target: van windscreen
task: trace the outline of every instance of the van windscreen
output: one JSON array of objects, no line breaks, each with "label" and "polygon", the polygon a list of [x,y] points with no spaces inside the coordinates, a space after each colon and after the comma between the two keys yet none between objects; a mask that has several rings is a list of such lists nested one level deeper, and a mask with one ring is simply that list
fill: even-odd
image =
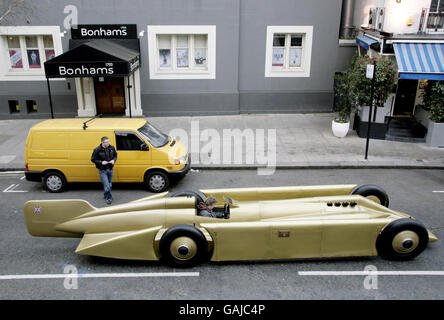
[{"label": "van windscreen", "polygon": [[169,141],[169,137],[165,134],[156,128],[148,122],[146,122],[146,124],[137,130],[149,141],[149,142],[153,147],[157,148],[165,146]]}]

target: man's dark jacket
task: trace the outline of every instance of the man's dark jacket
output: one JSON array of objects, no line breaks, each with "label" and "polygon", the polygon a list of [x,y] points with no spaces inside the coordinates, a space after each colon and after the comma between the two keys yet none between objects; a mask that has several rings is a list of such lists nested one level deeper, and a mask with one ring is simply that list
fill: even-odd
[{"label": "man's dark jacket", "polygon": [[102,165],[102,161],[108,161],[114,160],[114,163],[117,159],[117,154],[116,150],[114,146],[110,145],[106,148],[104,148],[101,144],[96,148],[95,148],[93,152],[91,157],[91,161],[95,164],[98,169],[103,170],[107,169],[111,169],[113,168],[113,164],[109,163],[106,165]]}]

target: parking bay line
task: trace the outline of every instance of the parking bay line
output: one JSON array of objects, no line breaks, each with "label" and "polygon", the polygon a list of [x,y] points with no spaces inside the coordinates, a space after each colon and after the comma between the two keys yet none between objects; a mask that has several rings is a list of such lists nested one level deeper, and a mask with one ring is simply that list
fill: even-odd
[{"label": "parking bay line", "polygon": [[380,276],[444,276],[444,271],[439,270],[427,271],[417,271],[413,270],[407,271],[373,271],[367,270],[369,271],[298,271],[298,275],[305,276],[354,276],[352,275],[359,276],[377,275]]},{"label": "parking bay line", "polygon": [[18,184],[13,184],[11,185],[2,191],[5,192],[27,192],[29,191],[21,190],[14,190],[20,185]]},{"label": "parking bay line", "polygon": [[85,273],[49,274],[35,274],[13,275],[0,275],[0,280],[18,280],[41,279],[47,279],[70,278],[134,278],[157,277],[199,277],[201,273],[197,272],[153,272],[149,273]]}]

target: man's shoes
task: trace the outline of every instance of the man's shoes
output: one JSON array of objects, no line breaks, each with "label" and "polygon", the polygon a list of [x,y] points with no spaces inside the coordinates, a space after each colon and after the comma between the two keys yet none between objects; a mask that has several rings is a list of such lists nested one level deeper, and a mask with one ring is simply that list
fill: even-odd
[{"label": "man's shoes", "polygon": [[112,199],[107,199],[106,202],[106,204],[111,205],[112,203]]}]

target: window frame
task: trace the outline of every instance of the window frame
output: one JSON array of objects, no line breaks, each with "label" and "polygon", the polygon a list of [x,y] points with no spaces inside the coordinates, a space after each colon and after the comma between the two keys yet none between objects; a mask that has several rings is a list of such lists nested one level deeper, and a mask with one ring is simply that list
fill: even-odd
[{"label": "window frame", "polygon": [[[313,26],[267,26],[266,48],[265,61],[265,77],[310,77],[312,44],[313,36]],[[284,66],[282,67],[273,66],[272,63],[274,45],[273,44],[274,35],[278,34],[285,34],[284,51]],[[290,61],[291,37],[293,35],[302,35],[301,65],[292,67],[289,66]]]},{"label": "window frame", "polygon": [[[212,25],[191,26],[187,25],[181,26],[177,25],[171,26],[147,25],[148,35],[148,51],[149,59],[150,79],[216,79],[216,26]],[[194,40],[197,35],[206,35],[207,39],[206,48],[207,59],[206,63],[206,67],[197,67],[194,60],[195,52]],[[158,35],[171,35],[170,51],[171,67],[160,67],[159,58],[159,50],[161,49],[158,42]],[[188,67],[177,67],[177,46],[176,42],[179,35],[188,35]],[[202,50],[202,47],[197,48]]]},{"label": "window frame", "polygon": [[[118,147],[117,136],[118,136],[121,134],[126,134],[126,135],[130,134],[134,135],[141,141],[141,145],[145,144],[146,145],[149,147],[148,143],[141,137],[140,137],[138,133],[131,131],[114,131],[114,133],[116,141],[116,147],[115,145],[116,151],[131,151],[129,152],[136,151],[147,151],[149,150],[135,149],[137,150],[131,149],[118,149]],[[122,136],[124,135],[121,135]]]},{"label": "window frame", "polygon": [[[56,56],[63,53],[61,39],[60,26],[2,26],[0,29],[0,61],[4,62],[0,64],[0,81],[5,81],[42,80],[46,80],[44,69],[44,63],[46,60],[46,49],[44,46],[43,36],[52,36],[54,54]],[[7,36],[18,36],[19,38],[23,68],[12,68],[9,55],[9,48],[7,40]],[[41,68],[30,68],[29,66],[25,36],[36,36]],[[64,80],[63,77],[57,80]]]}]

